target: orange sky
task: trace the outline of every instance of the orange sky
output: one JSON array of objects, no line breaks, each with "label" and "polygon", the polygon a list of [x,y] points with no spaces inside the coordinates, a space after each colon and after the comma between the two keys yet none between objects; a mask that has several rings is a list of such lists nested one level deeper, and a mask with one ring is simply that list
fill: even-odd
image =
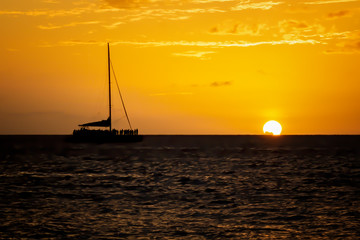
[{"label": "orange sky", "polygon": [[[143,134],[262,134],[263,124],[269,120],[277,120],[283,125],[283,134],[360,134],[360,0],[308,0],[304,1],[282,0],[236,0],[27,0],[0,1],[0,134],[70,134],[78,124],[107,118],[107,82],[106,42],[110,42],[112,59],[132,123]],[[117,128],[128,127],[114,86],[113,124]]]}]

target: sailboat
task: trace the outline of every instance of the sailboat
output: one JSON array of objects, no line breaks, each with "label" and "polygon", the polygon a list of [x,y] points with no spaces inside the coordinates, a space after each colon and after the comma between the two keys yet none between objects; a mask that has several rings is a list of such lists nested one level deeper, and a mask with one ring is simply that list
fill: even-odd
[{"label": "sailboat", "polygon": [[[133,129],[130,122],[125,106],[118,83],[117,82],[114,70],[111,63],[110,54],[110,48],[109,43],[107,43],[108,63],[108,82],[109,88],[108,94],[109,99],[108,101],[109,115],[107,119],[99,121],[82,124],[79,125],[80,129],[73,130],[73,134],[71,137],[71,141],[80,142],[140,142],[144,137],[138,134],[138,129]],[[128,129],[115,130],[117,129],[112,128],[112,111],[111,104],[112,100],[111,93],[111,68],[114,74],[119,93],[123,107],[129,125]],[[104,129],[98,129],[102,127]]]}]

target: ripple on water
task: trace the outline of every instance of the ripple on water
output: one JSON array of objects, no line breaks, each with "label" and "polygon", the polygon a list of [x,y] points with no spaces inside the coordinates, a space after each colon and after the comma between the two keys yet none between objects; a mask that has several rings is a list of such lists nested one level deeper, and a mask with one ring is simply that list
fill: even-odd
[{"label": "ripple on water", "polygon": [[181,137],[172,143],[170,137],[165,137],[167,142],[160,137],[157,143],[149,140],[135,145],[103,145],[89,144],[73,145],[69,143],[57,146],[50,142],[40,144],[21,142],[14,147],[2,148],[4,157],[0,166],[1,220],[0,229],[2,238],[83,238],[112,239],[127,238],[220,239],[224,238],[243,239],[309,239],[318,238],[341,239],[357,239],[359,235],[360,206],[359,201],[360,166],[357,148],[342,146],[335,148],[331,146],[299,145],[279,146],[258,144],[253,138],[249,144],[243,139],[236,145],[233,138],[229,141],[223,137],[215,138],[213,145],[209,139],[196,142],[188,138],[182,143]]}]

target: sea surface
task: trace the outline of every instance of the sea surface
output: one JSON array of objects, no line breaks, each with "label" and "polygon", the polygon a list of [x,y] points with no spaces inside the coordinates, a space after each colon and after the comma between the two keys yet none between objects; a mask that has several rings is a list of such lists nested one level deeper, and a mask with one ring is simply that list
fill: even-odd
[{"label": "sea surface", "polygon": [[360,136],[147,136],[139,143],[113,143],[109,144],[71,143],[65,141],[66,136],[0,136],[0,239],[360,239]]}]

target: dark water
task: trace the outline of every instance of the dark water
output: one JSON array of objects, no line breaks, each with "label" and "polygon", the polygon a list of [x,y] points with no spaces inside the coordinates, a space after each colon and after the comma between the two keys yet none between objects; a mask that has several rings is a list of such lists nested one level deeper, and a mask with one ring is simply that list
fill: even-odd
[{"label": "dark water", "polygon": [[66,143],[63,136],[0,136],[0,239],[170,239],[360,239],[360,136],[145,136],[144,142],[129,144],[82,144]]}]

